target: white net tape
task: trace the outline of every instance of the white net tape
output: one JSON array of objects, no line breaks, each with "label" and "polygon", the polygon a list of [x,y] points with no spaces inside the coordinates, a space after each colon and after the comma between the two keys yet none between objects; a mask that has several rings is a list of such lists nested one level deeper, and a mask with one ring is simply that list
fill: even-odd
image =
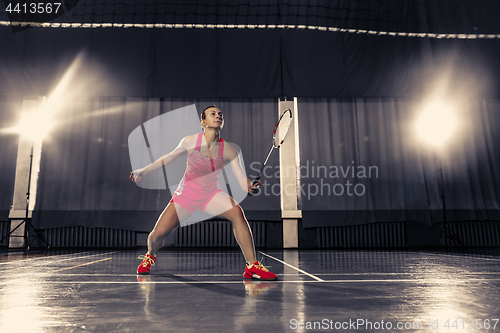
[{"label": "white net tape", "polygon": [[354,34],[403,37],[432,38],[439,39],[495,39],[500,38],[500,34],[445,34],[429,33],[407,32],[397,32],[339,28],[333,27],[298,25],[231,25],[195,24],[150,24],[128,23],[59,23],[27,22],[18,22],[0,21],[0,26],[25,27],[52,28],[135,28],[158,29],[280,29],[313,30],[329,32],[336,32]]}]

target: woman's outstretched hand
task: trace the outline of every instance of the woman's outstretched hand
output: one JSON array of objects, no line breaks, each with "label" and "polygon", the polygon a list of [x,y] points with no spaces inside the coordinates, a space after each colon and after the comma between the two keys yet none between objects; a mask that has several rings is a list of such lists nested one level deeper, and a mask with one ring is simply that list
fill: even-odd
[{"label": "woman's outstretched hand", "polygon": [[134,182],[136,182],[140,180],[144,175],[144,172],[143,174],[144,169],[142,168],[140,169],[139,169],[132,171],[130,175],[130,179]]}]

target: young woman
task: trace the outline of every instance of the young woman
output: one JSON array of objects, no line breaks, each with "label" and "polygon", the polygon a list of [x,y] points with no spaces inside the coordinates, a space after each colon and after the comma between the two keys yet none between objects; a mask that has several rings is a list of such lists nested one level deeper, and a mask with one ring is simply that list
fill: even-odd
[{"label": "young woman", "polygon": [[201,114],[201,125],[203,129],[202,133],[184,137],[175,149],[144,168],[132,171],[130,177],[135,183],[146,174],[171,162],[181,155],[188,154],[185,174],[171,200],[160,216],[154,228],[148,238],[148,250],[137,270],[137,274],[149,274],[151,266],[156,263],[156,253],[162,246],[164,239],[180,225],[181,226],[195,211],[200,210],[214,216],[219,216],[232,222],[234,234],[247,263],[243,276],[248,279],[276,280],[277,276],[273,273],[268,271],[256,258],[253,236],[243,211],[239,204],[219,187],[219,176],[225,164],[230,163],[232,171],[236,177],[241,188],[246,192],[252,192],[256,190],[259,184],[254,184],[246,177],[241,166],[237,150],[220,138],[220,132],[225,124],[221,110],[214,106],[209,106]]}]

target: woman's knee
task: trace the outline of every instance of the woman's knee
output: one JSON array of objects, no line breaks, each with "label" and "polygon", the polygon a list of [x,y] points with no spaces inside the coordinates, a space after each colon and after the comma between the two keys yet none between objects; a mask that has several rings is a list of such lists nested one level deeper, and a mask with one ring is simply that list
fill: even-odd
[{"label": "woman's knee", "polygon": [[244,214],[243,210],[240,205],[236,205],[236,206],[232,208],[228,211],[226,215],[228,217],[225,217],[231,221],[231,222],[236,223],[246,222],[246,218]]},{"label": "woman's knee", "polygon": [[157,229],[159,228],[154,228],[150,233],[148,237],[149,238],[153,240],[158,240],[156,239],[161,238],[164,233],[159,230]]},{"label": "woman's knee", "polygon": [[158,238],[169,234],[179,226],[179,221],[177,220],[168,220],[170,221],[165,221],[162,223],[157,223],[153,229],[150,234],[151,237]]},{"label": "woman's knee", "polygon": [[148,238],[148,242],[156,243],[159,239],[158,231],[157,233],[154,228],[149,234]]}]

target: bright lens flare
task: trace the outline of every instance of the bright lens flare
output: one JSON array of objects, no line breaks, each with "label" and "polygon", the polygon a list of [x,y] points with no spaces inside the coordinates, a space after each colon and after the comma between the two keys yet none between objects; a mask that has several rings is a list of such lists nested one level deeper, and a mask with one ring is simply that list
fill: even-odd
[{"label": "bright lens flare", "polygon": [[24,136],[30,139],[35,141],[42,140],[56,125],[54,120],[46,112],[34,111],[22,113],[19,123],[13,129],[13,131],[19,133]]},{"label": "bright lens flare", "polygon": [[[29,139],[36,141],[42,141],[57,124],[54,119],[58,116],[81,91],[85,86],[76,84],[73,80],[82,64],[85,54],[82,52],[77,56],[56,86],[54,90],[48,98],[43,98],[43,102],[34,108],[28,107],[24,110],[25,105],[23,103],[23,110],[19,122],[16,126],[8,128],[0,129],[0,134],[20,134]],[[70,83],[72,85],[70,90]]]},{"label": "bright lens flare", "polygon": [[424,109],[418,118],[416,126],[419,137],[424,141],[432,145],[439,147],[449,139],[457,127],[457,121],[454,109],[448,104],[440,100],[435,100],[428,104]]}]

